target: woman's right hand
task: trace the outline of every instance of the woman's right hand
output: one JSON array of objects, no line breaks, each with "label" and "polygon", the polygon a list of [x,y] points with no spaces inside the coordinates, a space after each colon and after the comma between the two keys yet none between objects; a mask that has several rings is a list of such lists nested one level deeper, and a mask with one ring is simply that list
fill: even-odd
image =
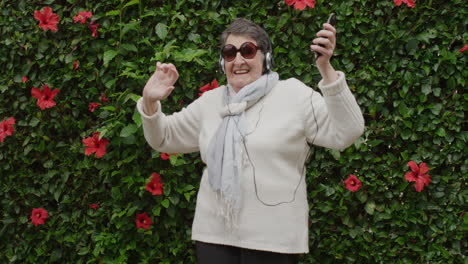
[{"label": "woman's right hand", "polygon": [[157,110],[156,106],[156,102],[164,99],[168,97],[174,89],[174,85],[177,80],[179,75],[176,68],[173,64],[168,64],[157,62],[156,66],[156,70],[147,82],[143,90],[144,111],[148,114],[154,114]]}]

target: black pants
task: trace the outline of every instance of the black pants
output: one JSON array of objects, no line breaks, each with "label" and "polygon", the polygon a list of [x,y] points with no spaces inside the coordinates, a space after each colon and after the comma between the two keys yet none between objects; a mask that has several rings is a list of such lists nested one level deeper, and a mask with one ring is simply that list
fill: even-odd
[{"label": "black pants", "polygon": [[298,264],[298,254],[286,254],[240,248],[231,246],[214,244],[197,241],[196,246],[198,264]]}]

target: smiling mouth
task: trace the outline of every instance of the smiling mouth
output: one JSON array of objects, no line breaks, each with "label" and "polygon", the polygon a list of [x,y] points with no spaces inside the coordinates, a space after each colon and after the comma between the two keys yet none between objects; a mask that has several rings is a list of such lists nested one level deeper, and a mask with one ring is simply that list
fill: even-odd
[{"label": "smiling mouth", "polygon": [[249,70],[235,70],[234,73],[236,75],[241,75],[249,73]]}]

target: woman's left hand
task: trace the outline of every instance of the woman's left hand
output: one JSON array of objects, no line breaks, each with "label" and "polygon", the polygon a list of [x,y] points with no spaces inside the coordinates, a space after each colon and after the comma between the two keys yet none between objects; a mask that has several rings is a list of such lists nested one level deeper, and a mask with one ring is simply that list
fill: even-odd
[{"label": "woman's left hand", "polygon": [[324,65],[329,63],[330,59],[333,55],[334,50],[336,45],[336,29],[331,25],[327,23],[323,23],[323,29],[316,34],[317,38],[313,39],[312,44],[310,47],[313,51],[320,53],[321,55],[316,58],[317,65]]},{"label": "woman's left hand", "polygon": [[333,82],[338,79],[338,75],[331,65],[330,60],[333,55],[334,50],[336,46],[336,29],[332,25],[328,23],[323,23],[323,29],[316,34],[317,38],[313,39],[311,46],[310,44],[310,49],[321,54],[320,56],[316,56],[316,63],[319,70],[324,80],[324,84]]}]

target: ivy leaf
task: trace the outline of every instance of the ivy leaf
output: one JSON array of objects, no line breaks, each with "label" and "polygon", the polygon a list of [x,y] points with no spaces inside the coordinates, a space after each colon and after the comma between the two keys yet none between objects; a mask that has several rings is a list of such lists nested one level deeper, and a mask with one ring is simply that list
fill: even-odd
[{"label": "ivy leaf", "polygon": [[341,152],[338,150],[334,149],[330,149],[329,151],[333,157],[337,160],[339,160],[341,155]]},{"label": "ivy leaf", "polygon": [[108,11],[105,15],[106,16],[115,16],[120,15],[121,11],[119,10],[110,10],[112,11]]},{"label": "ivy leaf", "polygon": [[152,211],[152,214],[155,216],[159,216],[160,214],[161,208],[160,206],[156,206]]},{"label": "ivy leaf", "polygon": [[106,65],[107,66],[110,61],[117,56],[118,52],[114,50],[108,50],[104,53],[103,62],[104,60],[104,65]]},{"label": "ivy leaf", "polygon": [[417,39],[426,43],[430,43],[430,40],[437,37],[438,35],[435,29],[430,29],[426,31],[424,31],[418,35],[417,34]]},{"label": "ivy leaf", "polygon": [[371,215],[375,214],[374,213],[375,207],[376,207],[375,202],[372,201],[368,201],[365,206],[364,208],[367,213]]},{"label": "ivy leaf", "polygon": [[143,96],[131,93],[129,96],[130,99],[136,103],[138,102],[138,100]]},{"label": "ivy leaf", "polygon": [[446,132],[444,128],[443,127],[439,127],[436,132],[437,135],[441,137],[445,137],[446,136]]},{"label": "ivy leaf", "polygon": [[77,254],[80,255],[87,255],[89,253],[89,249],[86,247],[82,247],[78,252]]},{"label": "ivy leaf", "polygon": [[357,192],[356,195],[357,199],[361,202],[363,203],[367,201],[367,197],[368,197],[366,193],[364,192]]},{"label": "ivy leaf", "polygon": [[335,188],[326,186],[325,193],[325,194],[327,197],[333,195],[335,192]]},{"label": "ivy leaf", "polygon": [[163,199],[165,200],[161,201],[161,205],[166,208],[168,208],[170,203],[168,199]]},{"label": "ivy leaf", "polygon": [[40,120],[38,119],[39,118],[33,117],[29,123],[29,124],[31,127],[35,127],[39,124]]},{"label": "ivy leaf", "polygon": [[195,50],[195,49],[188,48],[178,52],[174,52],[174,60],[179,61],[186,62],[190,62],[194,60],[196,58],[206,54],[208,52],[207,50],[199,49]]},{"label": "ivy leaf", "polygon": [[122,44],[121,47],[126,50],[129,51],[131,51],[138,52],[138,51],[137,47],[133,44],[129,44],[125,43],[127,44]]},{"label": "ivy leaf", "polygon": [[431,85],[427,84],[423,84],[425,85],[422,85],[421,89],[422,89],[423,94],[427,95],[430,94],[431,90],[432,92]]},{"label": "ivy leaf", "polygon": [[175,195],[171,195],[170,197],[169,195],[169,199],[172,204],[176,205],[178,204],[180,200],[179,196]]},{"label": "ivy leaf", "polygon": [[121,130],[120,137],[127,137],[131,135],[137,131],[138,129],[136,125],[135,124],[131,124],[125,127]]},{"label": "ivy leaf", "polygon": [[54,191],[53,194],[55,200],[58,201],[59,201],[60,196],[62,192],[61,190],[63,189],[58,189]]},{"label": "ivy leaf", "polygon": [[115,112],[115,110],[116,110],[114,106],[105,106],[101,107],[102,110],[106,110],[110,111]]},{"label": "ivy leaf", "polygon": [[142,121],[140,113],[135,109],[134,113],[132,117],[132,119],[135,123],[137,127],[141,127],[142,123]]},{"label": "ivy leaf", "polygon": [[158,23],[155,28],[156,32],[156,33],[160,39],[164,40],[166,37],[168,32],[167,30],[167,26],[163,23]]},{"label": "ivy leaf", "polygon": [[133,0],[129,2],[124,5],[122,9],[126,7],[134,5],[139,3],[141,1],[137,0]]}]

